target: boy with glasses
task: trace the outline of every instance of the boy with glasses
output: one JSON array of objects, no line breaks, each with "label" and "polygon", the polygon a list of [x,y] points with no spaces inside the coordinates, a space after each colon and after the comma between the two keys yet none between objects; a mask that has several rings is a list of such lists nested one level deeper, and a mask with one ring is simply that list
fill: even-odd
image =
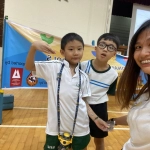
[{"label": "boy with glasses", "polygon": [[[96,54],[96,58],[92,60],[85,61],[81,63],[81,68],[89,77],[90,81],[91,93],[91,97],[88,97],[87,100],[88,104],[87,109],[92,109],[96,113],[98,117],[96,117],[95,120],[99,118],[103,119],[105,121],[109,120],[108,119],[107,108],[108,94],[113,95],[115,94],[115,90],[117,82],[118,74],[108,63],[109,60],[116,55],[116,52],[118,48],[120,43],[119,38],[115,35],[110,33],[106,33],[102,35],[101,35],[97,41],[97,45],[95,48]],[[105,132],[99,129],[96,125],[93,120],[90,119],[90,133],[93,138],[94,136],[94,141],[96,146],[96,150],[104,150],[104,137],[108,136],[108,132]]]}]

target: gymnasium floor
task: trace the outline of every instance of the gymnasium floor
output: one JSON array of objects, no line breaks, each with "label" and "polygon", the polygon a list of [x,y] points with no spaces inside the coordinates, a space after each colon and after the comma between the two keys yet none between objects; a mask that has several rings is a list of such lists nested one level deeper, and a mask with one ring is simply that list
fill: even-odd
[{"label": "gymnasium floor", "polygon": [[[14,96],[14,109],[12,110],[4,110],[3,113],[3,120],[1,125],[0,126],[0,150],[42,150],[45,142],[45,128],[47,117],[47,90],[45,89],[12,89],[14,90],[6,89],[8,90],[4,90],[4,94],[13,94]],[[109,132],[109,136],[105,139],[105,150],[119,150],[121,149],[123,144],[128,140],[129,136],[129,130],[128,126],[116,126],[114,130],[114,131]],[[120,116],[127,114],[127,111],[125,110],[121,112],[120,107],[116,104],[115,99],[113,96],[109,96],[110,99],[108,103],[108,110],[109,118]],[[95,150],[94,142],[92,137],[91,140],[88,146],[88,150]]]}]

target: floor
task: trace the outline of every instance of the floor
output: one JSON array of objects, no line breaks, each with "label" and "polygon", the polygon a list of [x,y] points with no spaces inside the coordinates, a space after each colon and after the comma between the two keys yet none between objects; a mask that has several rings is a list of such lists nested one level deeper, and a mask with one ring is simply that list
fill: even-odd
[{"label": "floor", "polygon": [[[2,119],[2,123],[0,126],[0,150],[42,150],[45,142],[45,130],[47,111],[47,90],[45,89],[40,90],[40,89],[6,89],[8,90],[4,90],[4,94],[13,94],[14,96],[14,109],[12,110],[4,110],[2,113],[3,121]],[[109,132],[109,136],[105,138],[105,150],[120,150],[125,142],[128,140],[129,136],[129,130],[128,126],[115,126],[115,128],[113,131]],[[120,108],[115,101],[115,97],[111,96],[108,98],[110,99],[108,103],[108,112],[109,118],[126,115],[128,110],[120,111]],[[94,142],[92,137],[91,140],[88,146],[88,150],[95,150],[95,147]]]}]

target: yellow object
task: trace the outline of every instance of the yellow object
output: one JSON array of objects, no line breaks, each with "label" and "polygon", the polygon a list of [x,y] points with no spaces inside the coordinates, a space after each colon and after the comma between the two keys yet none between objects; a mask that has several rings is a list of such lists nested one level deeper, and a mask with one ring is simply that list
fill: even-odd
[{"label": "yellow object", "polygon": [[68,133],[64,133],[65,138],[66,137],[70,137],[70,134]]},{"label": "yellow object", "polygon": [[64,146],[70,145],[72,143],[72,139],[69,133],[65,132],[67,133],[63,133],[63,135],[58,135],[58,138],[61,144]]},{"label": "yellow object", "polygon": [[3,94],[4,92],[4,90],[0,89],[0,93]]}]

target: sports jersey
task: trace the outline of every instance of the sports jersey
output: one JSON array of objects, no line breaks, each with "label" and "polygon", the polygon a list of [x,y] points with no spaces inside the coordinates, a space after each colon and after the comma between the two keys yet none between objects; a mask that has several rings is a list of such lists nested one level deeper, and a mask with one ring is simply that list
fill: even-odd
[{"label": "sports jersey", "polygon": [[[50,135],[58,135],[58,130],[57,109],[57,96],[58,81],[57,79],[58,75],[63,62],[65,65],[62,72],[60,86],[59,98],[60,102],[60,132],[67,132],[71,133],[73,128],[73,124],[75,115],[77,99],[78,98],[79,82],[79,64],[75,69],[75,73],[72,77],[71,71],[69,67],[69,63],[65,60],[62,62],[57,60],[53,60],[51,61],[47,61],[35,62],[36,72],[32,73],[37,76],[35,77],[43,78],[47,82],[48,88],[48,119],[46,129],[46,133]],[[75,125],[74,136],[83,136],[89,134],[89,120],[88,116],[85,102],[82,99],[82,97],[86,97],[91,95],[91,94],[88,77],[84,72],[80,70],[81,78],[81,89],[79,95],[79,105],[76,123]]]},{"label": "sports jersey", "polygon": [[117,81],[118,74],[110,65],[109,68],[107,70],[103,71],[97,71],[92,64],[92,60],[87,60],[89,61],[83,61],[81,64],[81,68],[89,77],[90,80],[91,94],[92,92],[91,97],[88,97],[87,100],[89,104],[98,104],[103,103],[108,101],[108,97],[107,94],[109,94],[114,95]]}]

